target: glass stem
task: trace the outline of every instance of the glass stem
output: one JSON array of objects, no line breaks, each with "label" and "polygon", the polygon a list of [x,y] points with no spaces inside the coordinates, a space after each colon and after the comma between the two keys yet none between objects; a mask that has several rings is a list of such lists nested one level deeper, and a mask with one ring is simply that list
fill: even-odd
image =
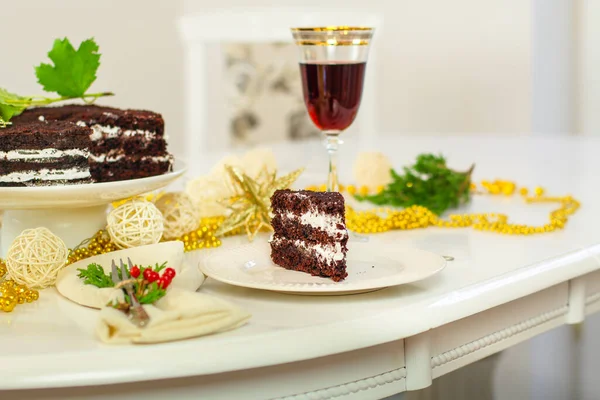
[{"label": "glass stem", "polygon": [[340,131],[325,131],[326,139],[325,145],[329,156],[329,170],[327,184],[327,192],[339,192],[338,169],[338,151],[339,145],[343,143],[339,138]]}]

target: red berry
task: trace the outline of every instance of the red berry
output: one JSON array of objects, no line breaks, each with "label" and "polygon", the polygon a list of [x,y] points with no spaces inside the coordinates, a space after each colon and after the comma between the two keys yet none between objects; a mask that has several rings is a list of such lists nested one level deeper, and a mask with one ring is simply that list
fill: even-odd
[{"label": "red berry", "polygon": [[167,277],[163,276],[157,280],[157,284],[159,288],[166,289],[167,289],[171,282],[171,281],[172,280]]},{"label": "red berry", "polygon": [[132,266],[129,272],[130,272],[130,275],[134,278],[138,278],[140,274],[140,270],[139,267],[135,266]]},{"label": "red berry", "polygon": [[151,283],[159,279],[159,274],[156,272],[150,269],[146,269],[144,272],[144,279]]},{"label": "red berry", "polygon": [[175,277],[176,273],[176,271],[172,268],[168,267],[170,268],[166,268],[163,273],[163,276],[167,276],[171,278],[171,279]]},{"label": "red berry", "polygon": [[153,270],[149,268],[144,270],[143,275],[144,279],[149,281],[150,279],[150,277],[154,271],[151,271]]},{"label": "red berry", "polygon": [[150,283],[156,281],[160,278],[160,275],[156,272],[154,271],[153,270],[149,280]]}]

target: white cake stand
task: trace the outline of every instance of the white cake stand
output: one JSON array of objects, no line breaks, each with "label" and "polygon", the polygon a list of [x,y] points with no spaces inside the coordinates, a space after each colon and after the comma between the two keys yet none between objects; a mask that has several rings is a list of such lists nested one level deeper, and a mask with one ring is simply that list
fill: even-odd
[{"label": "white cake stand", "polygon": [[0,187],[0,209],[4,210],[0,238],[1,256],[5,256],[9,247],[15,238],[25,229],[39,227],[46,227],[63,239],[69,248],[76,246],[83,240],[92,236],[99,230],[105,228],[107,207],[111,202],[163,188],[183,175],[187,169],[181,161],[175,161],[173,172],[152,177],[123,181],[60,186],[36,187]]}]

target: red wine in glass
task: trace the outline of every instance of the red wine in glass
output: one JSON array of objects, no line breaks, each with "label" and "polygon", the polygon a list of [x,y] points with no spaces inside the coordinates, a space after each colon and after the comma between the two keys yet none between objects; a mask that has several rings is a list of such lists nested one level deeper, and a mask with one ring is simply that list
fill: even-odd
[{"label": "red wine in glass", "polygon": [[366,66],[366,62],[350,63],[343,63],[328,62],[324,63],[300,63],[300,67],[303,86],[304,98],[309,115],[316,126],[323,131],[343,131],[351,125],[357,114],[361,99]]}]

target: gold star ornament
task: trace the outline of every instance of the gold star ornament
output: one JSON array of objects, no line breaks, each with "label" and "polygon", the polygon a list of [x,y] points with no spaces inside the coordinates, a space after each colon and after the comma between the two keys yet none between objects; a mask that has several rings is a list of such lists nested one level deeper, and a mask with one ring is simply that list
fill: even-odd
[{"label": "gold star ornament", "polygon": [[252,178],[237,168],[226,165],[225,169],[233,187],[233,196],[222,200],[218,202],[228,209],[230,213],[216,231],[215,236],[221,236],[233,231],[243,228],[251,242],[260,230],[272,230],[271,221],[270,199],[275,191],[288,188],[300,175],[304,171],[304,167],[278,178],[276,172],[270,172],[264,167],[256,178]]}]

